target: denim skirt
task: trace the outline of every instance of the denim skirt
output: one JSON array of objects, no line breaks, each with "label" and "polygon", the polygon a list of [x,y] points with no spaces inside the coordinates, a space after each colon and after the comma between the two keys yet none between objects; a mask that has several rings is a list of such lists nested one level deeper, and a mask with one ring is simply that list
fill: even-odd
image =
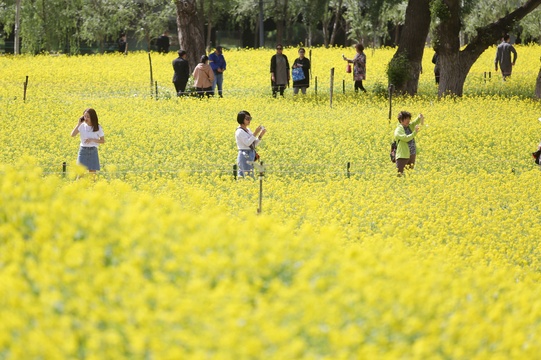
[{"label": "denim skirt", "polygon": [[98,147],[85,147],[81,146],[79,149],[77,163],[83,165],[88,168],[89,171],[96,170],[100,170],[100,166],[98,154]]},{"label": "denim skirt", "polygon": [[250,162],[253,162],[255,158],[255,150],[251,149],[239,149],[238,152],[237,165],[238,163],[238,176],[240,177],[249,176],[254,177],[253,164]]}]

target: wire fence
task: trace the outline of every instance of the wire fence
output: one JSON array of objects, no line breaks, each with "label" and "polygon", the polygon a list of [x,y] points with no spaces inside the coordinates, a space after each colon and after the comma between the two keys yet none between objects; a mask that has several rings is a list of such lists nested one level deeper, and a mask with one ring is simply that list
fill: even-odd
[{"label": "wire fence", "polygon": [[[116,89],[109,91],[110,83],[106,82],[101,83],[97,82],[93,86],[100,91],[88,92],[85,88],[77,89],[69,88],[70,97],[74,95],[82,99],[95,98],[118,98],[135,97],[159,99],[169,99],[177,97],[174,87],[172,83],[156,83],[150,90],[149,83],[128,85],[128,89],[123,91]],[[15,98],[19,96],[31,99],[36,89],[46,89],[47,99],[54,95],[55,83],[35,81],[31,77],[30,81],[22,79],[14,84],[13,79],[6,79],[0,80],[0,88],[19,88],[20,93],[9,94],[8,97]],[[271,95],[271,87],[232,87],[224,86],[223,95],[229,97],[247,97],[257,95]],[[318,98],[327,98],[331,93],[329,76],[315,76],[310,83],[311,91],[306,95]],[[499,82],[504,82],[500,72],[492,70],[477,72],[469,72],[466,81],[489,85]],[[353,93],[354,86],[349,76],[337,75],[333,81],[334,95],[347,94]],[[532,96],[534,92],[535,80],[538,75],[538,71],[513,71],[513,77],[528,78],[532,79]],[[379,80],[375,80],[374,87],[383,86],[379,91],[385,95],[387,89]],[[190,97],[200,97],[194,89],[190,89],[185,93]],[[58,91],[58,93],[66,94],[66,91]],[[471,93],[476,93],[476,89],[472,89]],[[499,88],[493,91],[499,92]],[[64,85],[58,82],[59,86]]]},{"label": "wire fence", "polygon": [[[373,160],[365,162],[351,162],[318,164],[296,163],[271,163],[263,162],[264,168],[263,173],[267,176],[290,178],[292,177],[305,179],[326,177],[341,178],[349,178],[363,176],[375,176],[396,173],[395,165],[388,160],[385,164]],[[174,178],[184,175],[226,176],[236,179],[238,170],[237,165],[232,163],[218,163],[206,164],[196,163],[182,163],[162,165],[158,164],[148,164],[143,167],[132,167],[128,164],[110,163],[102,163],[102,170],[98,173],[107,178],[124,178],[130,175]],[[498,174],[513,173],[518,175],[523,172],[541,168],[525,155],[523,160],[515,160],[499,158],[488,160],[477,160],[470,162],[454,158],[447,159],[443,162],[418,160],[415,165],[415,172],[431,172],[448,173],[456,171],[467,173],[477,173],[484,172]],[[67,176],[71,174],[80,173],[80,168],[76,170],[74,165],[64,162],[57,164],[46,163],[24,166],[10,166],[18,172],[29,172],[37,167],[42,169],[43,175]],[[259,173],[256,166],[255,174]],[[1,169],[0,173],[5,173]]]}]

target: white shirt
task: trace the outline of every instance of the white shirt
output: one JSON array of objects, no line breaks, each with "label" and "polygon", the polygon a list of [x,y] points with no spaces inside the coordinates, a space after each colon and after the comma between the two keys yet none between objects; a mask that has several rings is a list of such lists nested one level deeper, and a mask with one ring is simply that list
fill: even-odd
[{"label": "white shirt", "polygon": [[246,132],[245,130],[244,130],[240,127],[238,127],[235,133],[236,142],[237,144],[237,148],[240,150],[250,150],[250,146],[253,142],[255,147],[256,146],[260,143],[261,140],[254,136],[252,132],[248,127]]},{"label": "white shirt", "polygon": [[89,143],[85,143],[86,138],[87,139],[99,139],[102,137],[104,137],[104,133],[103,129],[100,124],[99,126],[99,130],[95,132],[93,130],[92,126],[88,126],[87,124],[83,122],[78,128],[80,135],[81,142],[80,145],[86,147],[98,147],[99,144],[94,142]]}]

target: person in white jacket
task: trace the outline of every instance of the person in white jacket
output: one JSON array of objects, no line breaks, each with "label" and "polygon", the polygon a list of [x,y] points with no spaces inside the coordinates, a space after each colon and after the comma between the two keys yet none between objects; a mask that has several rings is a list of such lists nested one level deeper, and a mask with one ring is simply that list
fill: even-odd
[{"label": "person in white jacket", "polygon": [[238,152],[237,162],[238,168],[238,176],[243,177],[247,175],[254,178],[253,163],[256,159],[256,146],[260,143],[263,136],[266,132],[266,129],[261,125],[257,127],[254,133],[248,128],[252,119],[252,118],[249,112],[243,110],[238,113],[237,120],[240,126],[236,129],[235,136]]}]

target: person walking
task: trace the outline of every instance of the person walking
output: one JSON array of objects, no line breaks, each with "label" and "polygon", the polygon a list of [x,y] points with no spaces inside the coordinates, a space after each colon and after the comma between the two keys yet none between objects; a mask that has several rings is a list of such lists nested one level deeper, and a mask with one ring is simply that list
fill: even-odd
[{"label": "person walking", "polygon": [[275,98],[278,91],[283,98],[284,95],[284,91],[290,80],[290,75],[289,70],[290,68],[287,56],[283,55],[283,47],[280,43],[276,47],[276,54],[271,57],[270,69],[271,77],[272,94]]},{"label": "person walking", "polygon": [[350,63],[354,64],[353,74],[354,80],[354,84],[355,92],[361,91],[366,92],[366,90],[363,86],[363,82],[366,78],[366,56],[363,51],[364,51],[364,46],[360,43],[355,45],[357,53],[353,59],[347,59],[343,53],[342,57],[348,64]]},{"label": "person walking", "polygon": [[118,39],[117,42],[118,48],[118,52],[120,52],[126,54],[127,54],[127,37],[125,33],[122,33]]},{"label": "person walking", "polygon": [[226,62],[222,52],[222,46],[217,46],[214,52],[209,55],[209,63],[214,73],[214,80],[212,86],[212,90],[214,94],[216,86],[218,87],[218,91],[219,97],[223,97],[222,93],[223,77],[223,73],[226,69]]},{"label": "person walking", "polygon": [[77,124],[70,134],[73,137],[80,133],[80,145],[78,155],[77,163],[86,167],[90,173],[94,173],[100,170],[100,165],[98,153],[98,145],[105,143],[104,133],[103,128],[99,125],[96,110],[89,108],[84,111],[83,116],[80,117]]},{"label": "person walking", "polygon": [[[498,71],[498,66],[500,67],[502,74],[503,80],[505,81],[507,77],[510,77],[512,72],[512,67],[515,65],[517,57],[517,53],[514,47],[510,43],[510,36],[507,34],[505,34],[500,45],[498,45],[496,54],[495,63],[495,71]],[[513,59],[511,62],[511,53],[513,53]]]},{"label": "person walking", "polygon": [[255,161],[256,151],[255,152],[256,146],[260,143],[262,138],[266,132],[266,129],[261,125],[256,128],[255,132],[253,132],[247,127],[250,125],[252,118],[248,111],[243,110],[238,113],[237,118],[238,126],[235,132],[235,136],[238,152],[237,162],[238,168],[238,176],[241,177],[250,176],[254,179],[253,162]]},{"label": "person walking", "polygon": [[[294,62],[292,69],[298,69],[302,70],[302,79],[295,80],[297,79],[293,75],[293,85],[294,95],[298,94],[299,90],[301,90],[302,94],[306,94],[306,90],[309,86],[309,82],[310,60],[305,57],[305,48],[300,48],[298,52],[299,56]],[[298,71],[300,70],[292,70],[292,72]]]},{"label": "person walking", "polygon": [[212,91],[212,84],[214,80],[214,74],[211,67],[208,63],[208,55],[201,55],[200,62],[193,71],[194,83],[195,88],[200,97],[206,96],[209,97],[214,94]]},{"label": "person walking", "polygon": [[404,170],[406,166],[411,169],[413,169],[416,158],[416,148],[415,137],[420,130],[420,125],[424,125],[424,117],[421,113],[414,121],[411,121],[411,113],[402,110],[398,115],[398,119],[399,123],[394,132],[394,138],[397,143],[396,156],[396,168],[397,166],[399,176],[403,175]]},{"label": "person walking", "polygon": [[170,42],[169,33],[167,30],[163,32],[161,36],[159,36],[156,42],[158,52],[161,53],[167,53],[169,52]]},{"label": "person walking", "polygon": [[187,58],[187,54],[185,50],[178,50],[178,59],[173,60],[172,64],[174,71],[174,75],[172,81],[174,84],[177,96],[181,96],[185,95],[186,85],[189,79],[190,73],[189,68],[189,64]]}]

